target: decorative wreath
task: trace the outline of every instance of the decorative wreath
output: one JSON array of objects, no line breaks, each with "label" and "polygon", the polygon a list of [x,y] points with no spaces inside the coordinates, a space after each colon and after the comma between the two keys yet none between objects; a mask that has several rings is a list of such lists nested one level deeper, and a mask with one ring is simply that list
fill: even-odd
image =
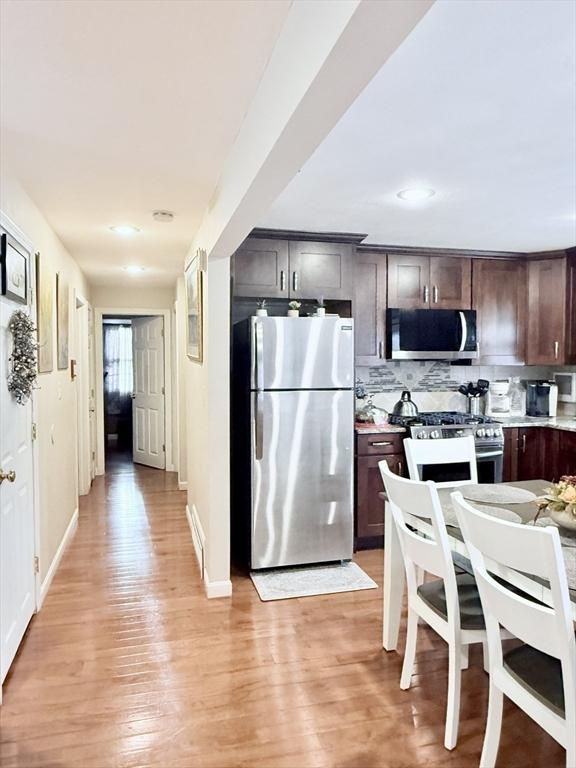
[{"label": "decorative wreath", "polygon": [[11,365],[7,381],[8,389],[19,404],[24,405],[29,400],[37,378],[37,346],[34,334],[36,329],[30,317],[23,310],[16,310],[11,317],[8,326],[13,336],[13,346],[9,361]]}]

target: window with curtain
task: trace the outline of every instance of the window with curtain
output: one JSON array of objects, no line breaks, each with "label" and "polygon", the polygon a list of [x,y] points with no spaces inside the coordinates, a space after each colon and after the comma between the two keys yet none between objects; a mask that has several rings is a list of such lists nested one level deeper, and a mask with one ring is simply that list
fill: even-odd
[{"label": "window with curtain", "polygon": [[104,371],[105,375],[104,386],[109,407],[125,408],[133,390],[132,338],[132,329],[130,325],[112,324],[104,324]]}]

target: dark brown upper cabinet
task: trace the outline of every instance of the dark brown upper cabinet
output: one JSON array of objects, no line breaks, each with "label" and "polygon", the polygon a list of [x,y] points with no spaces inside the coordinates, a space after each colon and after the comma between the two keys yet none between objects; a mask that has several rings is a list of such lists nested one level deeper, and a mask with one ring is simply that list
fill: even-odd
[{"label": "dark brown upper cabinet", "polygon": [[430,307],[436,309],[471,309],[471,259],[467,258],[443,257],[430,257]]},{"label": "dark brown upper cabinet", "polygon": [[526,266],[523,260],[485,259],[473,259],[473,295],[472,308],[477,311],[477,327],[479,351],[479,362],[486,365],[511,365],[524,363],[526,348],[526,301],[527,297]]},{"label": "dark brown upper cabinet", "polygon": [[344,243],[336,243],[296,241],[289,244],[290,284],[290,297],[294,299],[311,299],[321,297],[331,300],[351,300],[353,292],[353,253],[352,246]]},{"label": "dark brown upper cabinet", "polygon": [[575,348],[574,333],[576,305],[574,299],[574,292],[576,280],[574,273],[574,261],[571,257],[528,260],[528,286],[527,363],[533,365],[566,364],[574,362],[576,352]]},{"label": "dark brown upper cabinet", "polygon": [[416,309],[429,308],[430,264],[430,258],[426,256],[396,255],[389,255],[388,260],[388,307],[404,309]]},{"label": "dark brown upper cabinet", "polygon": [[321,296],[328,300],[351,300],[353,293],[353,247],[346,243],[295,241],[248,237],[233,257],[233,293],[237,297],[304,299],[315,299]]},{"label": "dark brown upper cabinet", "polygon": [[354,307],[355,329],[355,348],[357,365],[372,365],[385,359],[386,277],[386,254],[363,252],[357,254],[355,269],[355,288]]},{"label": "dark brown upper cabinet", "polygon": [[287,242],[283,240],[251,238],[245,240],[233,257],[233,275],[234,295],[243,297],[289,298],[289,251]]},{"label": "dark brown upper cabinet", "polygon": [[392,308],[409,309],[471,309],[471,258],[434,256],[388,255],[388,306]]}]

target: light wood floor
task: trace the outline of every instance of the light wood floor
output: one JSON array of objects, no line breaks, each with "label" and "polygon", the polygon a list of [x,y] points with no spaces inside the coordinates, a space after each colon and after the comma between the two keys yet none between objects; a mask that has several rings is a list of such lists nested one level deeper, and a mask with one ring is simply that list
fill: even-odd
[{"label": "light wood floor", "polygon": [[[40,614],[33,620],[3,691],[0,764],[5,768],[119,768],[139,766],[202,768],[334,766],[340,768],[438,766],[478,766],[486,710],[487,682],[478,652],[471,653],[471,668],[464,674],[460,744],[451,754],[442,747],[446,696],[446,645],[424,628],[418,654],[418,673],[409,692],[399,690],[400,656],[381,651],[381,590],[261,604],[249,580],[237,575],[232,600],[205,600],[184,514],[185,495],[178,491],[174,474],[113,464],[106,478],[97,478],[90,496],[82,499],[78,532],[64,559]],[[563,766],[565,752],[510,703],[506,708],[499,767]],[[382,580],[382,552],[359,553],[357,561],[379,584]]]}]

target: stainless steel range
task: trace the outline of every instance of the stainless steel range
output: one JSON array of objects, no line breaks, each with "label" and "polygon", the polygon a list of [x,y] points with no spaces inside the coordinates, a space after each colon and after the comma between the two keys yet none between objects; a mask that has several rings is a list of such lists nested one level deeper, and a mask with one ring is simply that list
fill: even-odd
[{"label": "stainless steel range", "polygon": [[487,416],[479,415],[473,415],[457,412],[425,412],[412,417],[390,416],[390,422],[406,428],[412,438],[433,440],[463,437],[470,435],[474,437],[480,482],[501,482],[503,473],[503,459],[504,437],[501,425]]}]

